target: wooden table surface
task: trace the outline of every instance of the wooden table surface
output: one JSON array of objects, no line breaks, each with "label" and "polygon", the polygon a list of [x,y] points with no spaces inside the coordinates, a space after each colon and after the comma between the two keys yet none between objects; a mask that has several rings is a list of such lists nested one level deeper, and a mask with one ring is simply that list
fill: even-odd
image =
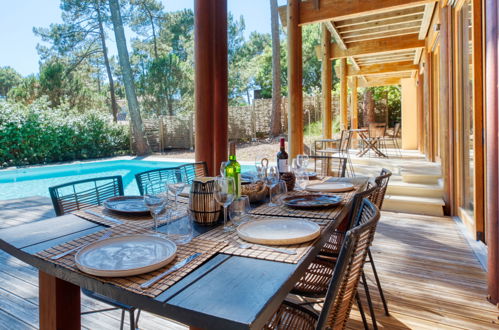
[{"label": "wooden table surface", "polygon": [[[60,327],[65,329],[78,328],[80,323],[79,287],[84,288],[147,311],[172,319],[190,326],[209,329],[260,329],[275,311],[318,252],[327,234],[333,231],[341,222],[347,214],[350,203],[348,203],[334,220],[333,219],[314,246],[297,264],[286,263],[234,256],[219,253],[158,296],[153,298],[128,291],[113,285],[54,264],[35,255],[38,252],[57,245],[101,230],[106,227],[72,215],[66,215],[0,230],[0,249],[39,269],[40,273],[40,328]],[[211,228],[195,225],[195,237]]]}]

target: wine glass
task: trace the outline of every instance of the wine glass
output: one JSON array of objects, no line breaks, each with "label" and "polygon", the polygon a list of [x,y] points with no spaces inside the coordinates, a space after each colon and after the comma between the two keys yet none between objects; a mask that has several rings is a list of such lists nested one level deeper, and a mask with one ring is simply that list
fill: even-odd
[{"label": "wine glass", "polygon": [[229,216],[232,223],[236,226],[248,221],[247,214],[249,213],[250,209],[249,196],[243,195],[233,201],[229,208]]},{"label": "wine glass", "polygon": [[299,190],[305,190],[308,185],[309,181],[309,178],[307,172],[301,169],[295,172],[296,182],[296,189]]},{"label": "wine glass", "polygon": [[186,185],[187,184],[183,181],[181,169],[174,169],[173,171],[173,175],[170,175],[165,183],[167,191],[173,194],[175,198],[175,200],[174,198],[175,204],[174,208],[177,209],[178,205],[178,194],[182,192]]},{"label": "wine glass", "polygon": [[214,197],[217,202],[218,203],[223,206],[224,212],[224,231],[230,231],[234,229],[232,227],[228,226],[227,221],[227,208],[233,201],[235,197],[235,188],[234,179],[231,177],[216,177],[214,184]]},{"label": "wine glass", "polygon": [[154,227],[155,232],[158,227],[158,216],[164,209],[167,204],[167,197],[165,193],[164,186],[161,182],[157,182],[153,183],[146,183],[145,187],[144,196],[144,203],[149,210],[153,219]]},{"label": "wine glass", "polygon": [[271,166],[268,171],[267,177],[266,178],[266,182],[269,187],[269,197],[270,201],[268,205],[271,206],[278,206],[277,204],[273,203],[272,198],[272,191],[275,186],[279,183],[280,177],[279,172],[276,166]]},{"label": "wine glass", "polygon": [[279,180],[278,184],[274,187],[273,192],[274,199],[275,200],[271,201],[277,205],[281,205],[283,204],[282,199],[287,193],[288,191],[286,182],[282,180]]},{"label": "wine glass", "polygon": [[308,168],[309,160],[309,156],[305,154],[298,154],[296,160],[297,158],[297,164],[301,169],[305,170]]},{"label": "wine glass", "polygon": [[222,161],[220,165],[220,175],[223,177],[225,177],[225,169],[229,162],[227,161]]}]

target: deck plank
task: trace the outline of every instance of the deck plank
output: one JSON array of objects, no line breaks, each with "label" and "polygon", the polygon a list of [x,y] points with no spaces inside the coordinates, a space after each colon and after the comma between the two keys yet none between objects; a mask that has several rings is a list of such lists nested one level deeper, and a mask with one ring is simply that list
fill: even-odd
[{"label": "deck plank", "polygon": [[[366,271],[373,298],[380,329],[492,329],[499,328],[498,321],[499,312],[497,308],[486,301],[486,275],[452,218],[383,212],[372,250],[387,298],[391,314],[388,318],[383,315],[380,300],[373,283],[370,267],[366,265]],[[0,328],[17,329],[29,329],[38,328],[38,273],[36,269],[0,251],[0,281],[2,285],[0,291]],[[0,202],[0,206],[5,212],[0,215],[0,228],[36,221],[53,216],[50,198],[31,198],[26,200],[4,201]],[[82,316],[82,327],[86,329],[118,329],[121,315],[119,310]],[[141,329],[187,329],[183,325],[143,312],[139,325]],[[82,310],[86,311],[106,308],[105,304],[82,295]],[[347,329],[363,329],[359,313],[354,306]],[[128,317],[124,328],[128,327]],[[18,211],[24,208],[28,211]]]}]

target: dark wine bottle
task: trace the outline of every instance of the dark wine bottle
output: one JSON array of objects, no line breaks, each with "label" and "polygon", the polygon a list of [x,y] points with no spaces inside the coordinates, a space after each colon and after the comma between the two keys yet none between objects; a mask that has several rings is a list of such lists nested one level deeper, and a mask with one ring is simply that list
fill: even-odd
[{"label": "dark wine bottle", "polygon": [[277,164],[279,173],[281,173],[288,172],[288,155],[286,151],[285,150],[285,139],[281,137],[280,142],[280,150],[277,154]]}]

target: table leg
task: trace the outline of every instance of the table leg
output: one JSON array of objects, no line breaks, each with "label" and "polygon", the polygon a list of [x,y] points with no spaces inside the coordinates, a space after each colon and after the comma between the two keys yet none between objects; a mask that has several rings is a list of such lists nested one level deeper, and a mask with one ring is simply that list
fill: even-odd
[{"label": "table leg", "polygon": [[81,329],[80,303],[80,288],[75,285],[47,274],[39,270],[39,311],[40,329]]}]

